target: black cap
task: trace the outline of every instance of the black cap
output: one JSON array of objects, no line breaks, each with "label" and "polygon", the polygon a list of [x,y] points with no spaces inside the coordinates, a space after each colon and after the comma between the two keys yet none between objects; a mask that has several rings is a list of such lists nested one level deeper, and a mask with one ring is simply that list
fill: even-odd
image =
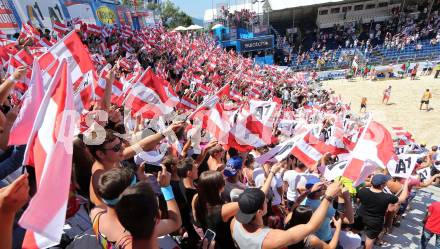
[{"label": "black cap", "polygon": [[236,215],[236,219],[243,224],[247,224],[251,222],[255,216],[256,212],[263,206],[265,199],[265,194],[261,189],[257,188],[246,188],[240,196],[238,202],[239,206],[239,210]]}]

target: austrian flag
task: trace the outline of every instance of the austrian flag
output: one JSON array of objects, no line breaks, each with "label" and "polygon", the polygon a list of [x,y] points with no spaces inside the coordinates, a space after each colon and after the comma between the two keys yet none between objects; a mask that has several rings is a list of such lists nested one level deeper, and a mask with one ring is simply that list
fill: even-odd
[{"label": "austrian flag", "polygon": [[43,99],[33,126],[24,157],[23,164],[35,167],[37,191],[30,201],[29,205],[23,214],[19,222],[20,226],[28,230],[22,248],[47,248],[56,245],[60,242],[65,221],[71,174],[73,146],[73,136],[75,120],[75,113],[73,105],[73,96],[71,79],[66,60],[62,60],[49,86]]},{"label": "austrian flag", "polygon": [[351,160],[349,160],[348,165],[344,173],[344,176],[353,180],[358,180],[360,174],[365,166],[372,165],[385,168],[394,156],[394,149],[391,135],[385,127],[374,121],[370,121],[364,129],[351,154]]}]

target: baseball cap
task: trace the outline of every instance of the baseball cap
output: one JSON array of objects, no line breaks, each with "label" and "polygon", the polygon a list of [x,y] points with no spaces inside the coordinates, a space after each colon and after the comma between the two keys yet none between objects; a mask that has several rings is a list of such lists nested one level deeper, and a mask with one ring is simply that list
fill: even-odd
[{"label": "baseball cap", "polygon": [[391,179],[391,176],[382,174],[377,174],[372,177],[371,184],[374,186],[379,186],[385,183]]},{"label": "baseball cap", "polygon": [[249,224],[253,219],[258,210],[261,208],[264,203],[265,199],[265,195],[263,191],[258,188],[247,188],[239,197],[238,203],[239,207],[239,210],[235,216],[238,221],[243,224]]},{"label": "baseball cap", "polygon": [[224,171],[224,175],[227,177],[231,177],[237,175],[238,171],[242,168],[242,158],[237,156],[229,159],[226,164]]},{"label": "baseball cap", "polygon": [[313,187],[313,185],[320,182],[320,179],[319,178],[315,176],[312,176],[308,178],[305,186],[306,189],[309,189]]}]

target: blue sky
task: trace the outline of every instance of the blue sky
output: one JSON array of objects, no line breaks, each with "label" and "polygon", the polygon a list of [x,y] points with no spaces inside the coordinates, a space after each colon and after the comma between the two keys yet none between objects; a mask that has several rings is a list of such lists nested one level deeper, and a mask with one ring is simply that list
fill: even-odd
[{"label": "blue sky", "polygon": [[[203,19],[205,9],[210,9],[212,5],[212,1],[208,0],[170,0],[187,14],[192,17],[198,18],[199,19]],[[216,2],[217,1],[214,1],[214,6]]]}]

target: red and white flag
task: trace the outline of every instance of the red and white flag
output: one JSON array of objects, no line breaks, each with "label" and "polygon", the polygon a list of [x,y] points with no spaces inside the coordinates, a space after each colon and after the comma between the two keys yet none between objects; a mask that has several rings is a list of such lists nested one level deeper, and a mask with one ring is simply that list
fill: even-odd
[{"label": "red and white flag", "polygon": [[415,141],[413,138],[411,133],[407,131],[402,127],[392,127],[394,133],[398,138],[398,145],[401,146],[409,145],[415,142]]},{"label": "red and white flag", "polygon": [[385,168],[392,158],[395,156],[392,138],[388,130],[380,124],[374,121],[370,121],[363,130],[351,154],[351,158],[348,162],[348,165],[344,173],[344,176],[353,180],[354,181],[358,180],[360,173],[364,171],[364,167],[371,169],[371,165],[378,167]]},{"label": "red and white flag", "polygon": [[22,107],[18,116],[14,123],[14,124],[10,131],[9,140],[8,145],[20,145],[25,144],[28,142],[32,129],[35,120],[44,95],[43,81],[39,64],[35,61],[33,64],[32,72],[32,76],[30,82],[30,88],[26,92],[23,98]]},{"label": "red and white flag", "polygon": [[200,83],[200,85],[198,82],[197,86],[196,95],[205,96],[207,96],[211,91],[211,89],[207,86],[203,84]]},{"label": "red and white flag", "polygon": [[197,107],[197,103],[190,98],[185,96],[183,96],[180,101],[180,102],[177,106],[178,109],[191,110],[195,110]]},{"label": "red and white flag", "polygon": [[0,39],[2,40],[6,40],[7,38],[7,34],[0,30]]},{"label": "red and white flag", "polygon": [[316,163],[323,157],[326,152],[331,153],[334,148],[331,146],[320,140],[310,131],[301,139],[299,139],[292,150],[292,154],[307,167],[311,167]]},{"label": "red and white flag", "polygon": [[93,24],[88,24],[87,27],[87,33],[93,35],[97,36],[101,35],[101,27],[97,25]]},{"label": "red and white flag", "polygon": [[59,22],[61,21],[54,21],[53,24],[53,30],[58,33],[58,37],[60,37],[60,38],[64,36],[69,29],[66,24]]},{"label": "red and white flag", "polygon": [[230,117],[226,111],[225,111],[220,103],[216,103],[205,115],[198,115],[198,117],[201,117],[202,123],[202,128],[206,129],[207,132],[213,137],[217,139],[220,144],[228,144],[229,132],[231,127],[229,121]]},{"label": "red and white flag", "polygon": [[199,106],[197,108],[193,113],[188,116],[188,120],[194,118],[197,114],[197,116],[201,116],[197,113],[202,112],[209,110],[215,106],[220,100],[223,96],[229,96],[230,88],[229,84],[226,84],[213,95],[206,98],[204,102]]},{"label": "red and white flag", "polygon": [[[231,123],[231,127],[229,135],[228,145],[240,151],[248,151],[253,148],[261,147],[272,143],[275,139],[272,132],[273,122],[273,115],[277,104],[275,102],[263,101],[251,101],[250,107],[244,107],[237,111],[235,113],[229,121]],[[262,108],[262,112],[258,111]]]},{"label": "red and white flag", "polygon": [[[78,35],[73,30],[48,50],[49,51],[38,58],[43,75],[43,82],[46,84],[51,80],[62,59],[66,58],[69,63],[69,70],[73,83],[74,101],[77,111],[81,113],[83,109],[88,109],[94,94],[93,89],[94,82],[98,81],[98,74],[97,74],[93,63],[90,57],[90,54]],[[47,85],[44,85],[46,89]]]},{"label": "red and white flag", "polygon": [[[105,90],[107,79],[109,76],[111,66],[109,63],[107,66],[102,69],[99,79],[96,84],[95,87],[95,97],[98,99],[103,98]],[[112,86],[112,100],[118,99],[122,95],[123,91],[123,86],[121,82],[119,80],[115,79]]]},{"label": "red and white flag", "polygon": [[40,47],[49,48],[53,46],[52,42],[51,42],[44,37],[42,39],[38,39],[36,43],[36,45]]},{"label": "red and white flag", "polygon": [[[21,66],[25,66],[28,67],[32,66],[34,58],[34,57],[24,50],[20,50],[18,53],[10,57],[8,71],[8,75],[11,75],[15,70]],[[29,86],[29,82],[32,74],[32,70],[27,70],[26,76],[25,77],[23,81],[18,81],[15,85],[15,89],[19,91],[19,92],[23,94],[28,88]]]},{"label": "red and white flag", "polygon": [[29,141],[28,141],[23,164],[35,167],[37,187],[37,192],[30,201],[29,205],[19,220],[19,225],[27,230],[23,244],[23,248],[47,248],[56,245],[60,242],[65,221],[71,176],[73,145],[73,136],[75,120],[75,114],[73,100],[72,84],[67,63],[64,59],[57,70],[44,97],[35,120]]},{"label": "red and white flag", "polygon": [[140,114],[145,118],[153,118],[171,113],[179,102],[179,100],[168,82],[154,74],[151,69],[147,69],[137,82],[131,88],[125,100],[125,106],[129,106],[132,110],[132,113],[136,116]]}]

